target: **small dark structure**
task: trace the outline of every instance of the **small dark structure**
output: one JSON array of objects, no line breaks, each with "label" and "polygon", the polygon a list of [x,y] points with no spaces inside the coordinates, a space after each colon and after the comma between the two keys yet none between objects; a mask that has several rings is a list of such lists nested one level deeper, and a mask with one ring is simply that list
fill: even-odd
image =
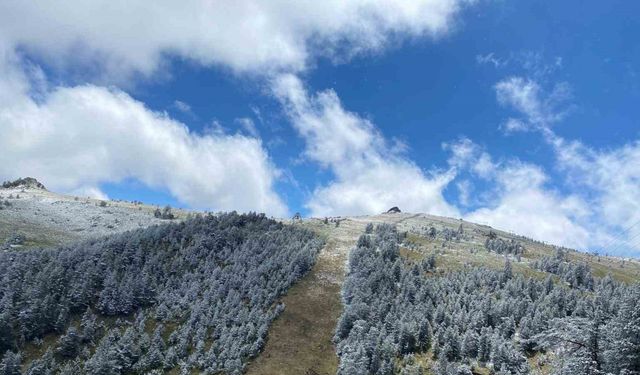
[{"label": "small dark structure", "polygon": [[401,211],[397,206],[395,206],[391,208],[385,213],[401,213]]}]

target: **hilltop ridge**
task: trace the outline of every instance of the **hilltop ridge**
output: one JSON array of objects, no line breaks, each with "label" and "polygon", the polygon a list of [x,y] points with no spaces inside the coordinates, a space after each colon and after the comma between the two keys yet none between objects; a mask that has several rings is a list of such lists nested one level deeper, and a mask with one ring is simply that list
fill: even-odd
[{"label": "hilltop ridge", "polygon": [[[54,246],[73,243],[73,242],[168,222],[155,214],[159,207],[138,202],[115,200],[108,200],[59,194],[45,189],[44,185],[34,178],[23,178],[0,186],[0,247],[10,239],[20,236],[25,240],[19,245],[13,243],[12,247],[32,248]],[[171,212],[177,219],[186,218],[188,211],[172,208]]]},{"label": "hilltop ridge", "polygon": [[24,178],[19,178],[13,181],[6,181],[2,184],[1,188],[32,188],[36,189],[47,190],[45,186],[40,182],[36,179],[32,177],[26,177]]}]

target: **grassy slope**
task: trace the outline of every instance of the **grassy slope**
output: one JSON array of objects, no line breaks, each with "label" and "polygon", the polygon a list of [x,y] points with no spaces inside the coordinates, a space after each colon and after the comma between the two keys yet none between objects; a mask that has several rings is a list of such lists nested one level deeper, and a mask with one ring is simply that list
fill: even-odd
[{"label": "grassy slope", "polygon": [[348,250],[353,247],[360,233],[364,230],[365,222],[351,220],[343,221],[337,228],[334,223],[324,224],[319,220],[312,219],[301,224],[314,230],[327,239],[325,247],[321,252],[315,265],[308,275],[291,288],[283,299],[286,307],[282,315],[272,324],[264,351],[249,366],[247,373],[251,375],[263,374],[268,375],[276,374],[287,375],[332,375],[336,373],[338,360],[332,340],[337,321],[342,312],[340,292],[344,276]]},{"label": "grassy slope", "polygon": [[268,341],[264,350],[249,367],[247,374],[303,374],[332,375],[336,373],[338,362],[338,358],[332,343],[332,336],[337,321],[342,311],[340,299],[340,285],[336,283],[328,283],[322,282],[322,275],[331,268],[326,259],[320,259],[314,269],[303,279],[291,288],[283,299],[286,309],[270,328]]},{"label": "grassy slope", "polygon": [[[548,274],[532,269],[531,262],[554,253],[553,246],[531,240],[485,226],[451,219],[423,215],[417,218],[405,220],[398,225],[399,230],[407,232],[403,253],[416,261],[427,255],[435,252],[439,261],[439,266],[443,271],[459,269],[467,265],[483,266],[500,270],[504,265],[504,256],[488,251],[484,248],[484,243],[490,231],[497,233],[501,237],[507,239],[514,239],[522,243],[525,248],[525,252],[520,262],[511,259],[514,271],[519,272],[531,277],[544,278]],[[575,251],[569,251],[569,258],[573,261],[585,262],[591,266],[595,277],[603,277],[609,274],[616,280],[629,283],[640,281],[640,262],[636,260],[624,260],[620,258],[597,256]],[[444,228],[457,229],[462,222],[464,232],[463,239],[458,242],[454,241],[443,244],[442,239],[438,238],[434,240],[428,239],[423,228],[433,225],[436,229],[440,230]]]}]

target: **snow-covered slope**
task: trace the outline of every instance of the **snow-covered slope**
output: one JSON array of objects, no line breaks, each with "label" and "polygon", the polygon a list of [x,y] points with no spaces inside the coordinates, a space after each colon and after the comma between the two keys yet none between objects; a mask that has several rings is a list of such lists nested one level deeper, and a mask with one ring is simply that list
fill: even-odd
[{"label": "snow-covered slope", "polygon": [[[23,237],[22,244],[13,244],[14,248],[21,246],[26,248],[58,245],[89,238],[96,237],[166,222],[168,222],[154,217],[155,206],[121,201],[104,201],[82,197],[76,197],[58,194],[32,186],[0,188],[0,245],[17,236]],[[186,211],[173,209],[173,213],[179,218],[186,216]]]}]

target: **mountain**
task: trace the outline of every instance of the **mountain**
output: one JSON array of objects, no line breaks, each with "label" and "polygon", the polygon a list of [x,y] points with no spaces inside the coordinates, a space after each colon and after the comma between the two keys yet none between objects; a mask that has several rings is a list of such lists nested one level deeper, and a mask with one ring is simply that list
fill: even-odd
[{"label": "mountain", "polygon": [[[591,368],[586,349],[570,347],[561,337],[585,335],[584,324],[594,321],[592,310],[604,313],[597,326],[608,336],[590,338],[602,341],[597,364],[615,373],[612,363],[626,363],[615,355],[618,341],[634,347],[621,325],[633,319],[640,278],[640,263],[636,260],[587,254],[547,244],[490,227],[452,218],[402,212],[365,216],[275,221],[261,216],[228,215],[216,216],[173,210],[174,220],[157,218],[158,208],[139,203],[107,201],[59,195],[31,185],[0,188],[4,208],[0,212],[0,243],[9,243],[1,254],[5,288],[0,290],[0,302],[10,316],[0,314],[0,323],[10,321],[11,332],[19,334],[6,353],[21,352],[20,362],[10,353],[3,364],[21,363],[22,372],[37,365],[63,364],[72,372],[129,366],[112,373],[173,372],[182,371],[267,374],[438,373],[486,373],[503,370],[507,373],[548,373],[563,366],[575,366],[573,374]],[[69,310],[26,321],[20,310],[53,296]],[[15,284],[16,272],[24,276],[68,280],[53,292],[34,282]],[[94,321],[102,328],[91,341],[82,337],[83,321]],[[472,317],[482,312],[484,321],[471,330]],[[108,354],[125,348],[133,353],[124,358]],[[485,342],[486,357],[478,357],[478,340]],[[241,333],[246,346],[231,344]],[[281,276],[246,283],[265,274]],[[84,300],[69,290],[84,290]],[[212,282],[223,297],[214,298]],[[17,259],[29,260],[30,272]],[[80,287],[88,274],[91,287]],[[246,315],[239,309],[243,300],[247,305]],[[70,341],[70,355],[62,353]],[[37,297],[26,298],[26,289]],[[228,344],[215,347],[216,340]],[[229,322],[219,325],[224,315]]]}]

